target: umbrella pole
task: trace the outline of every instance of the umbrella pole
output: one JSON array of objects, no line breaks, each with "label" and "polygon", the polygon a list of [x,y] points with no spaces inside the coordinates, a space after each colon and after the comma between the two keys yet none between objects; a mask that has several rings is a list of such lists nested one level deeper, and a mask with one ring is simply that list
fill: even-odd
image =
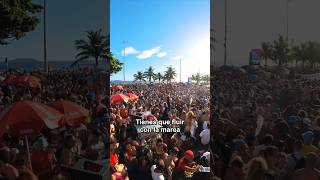
[{"label": "umbrella pole", "polygon": [[27,136],[25,134],[25,140],[27,149],[28,157],[29,166],[32,171],[32,166],[31,162],[30,151],[29,147],[28,140]]}]

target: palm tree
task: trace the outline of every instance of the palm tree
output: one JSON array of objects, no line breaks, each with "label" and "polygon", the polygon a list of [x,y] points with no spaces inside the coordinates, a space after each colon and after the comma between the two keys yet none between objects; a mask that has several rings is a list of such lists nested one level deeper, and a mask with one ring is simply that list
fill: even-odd
[{"label": "palm tree", "polygon": [[176,76],[177,74],[173,67],[171,66],[167,67],[167,70],[165,71],[165,75],[164,76],[167,81],[167,82],[171,82]]},{"label": "palm tree", "polygon": [[150,84],[155,75],[154,72],[154,68],[151,66],[150,65],[148,69],[147,67],[147,69],[144,73],[145,77],[147,77]]},{"label": "palm tree", "polygon": [[195,74],[197,75],[192,75],[192,79],[194,82],[195,80],[197,84],[199,84],[202,78],[200,74],[200,73]]},{"label": "palm tree", "polygon": [[207,82],[207,83],[210,82],[210,78],[209,74],[205,74],[207,75],[204,75],[201,77],[202,81]]},{"label": "palm tree", "polygon": [[279,66],[281,66],[288,63],[291,59],[291,49],[289,48],[289,44],[287,39],[282,36],[279,36],[278,40],[274,40],[271,51],[270,52],[270,56],[269,58],[275,62]]},{"label": "palm tree", "polygon": [[319,56],[320,50],[320,44],[317,42],[312,41],[308,41],[307,44],[306,52],[307,60],[311,68],[314,68],[317,62],[319,61],[320,55]]},{"label": "palm tree", "polygon": [[160,84],[161,80],[163,80],[163,76],[159,71],[157,74],[156,73],[154,77],[156,81],[157,80],[158,80]]},{"label": "palm tree", "polygon": [[262,42],[261,46],[263,51],[262,56],[262,57],[265,61],[265,66],[267,66],[267,61],[270,57],[271,55],[271,51],[272,47],[270,43],[268,42]]},{"label": "palm tree", "polygon": [[145,79],[143,78],[145,78],[144,74],[140,71],[137,72],[137,73],[133,75],[134,77],[134,81],[140,81],[138,82],[144,81],[145,83]]},{"label": "palm tree", "polygon": [[304,69],[304,65],[307,60],[308,56],[307,58],[307,45],[306,43],[302,43],[299,45],[293,46],[292,50],[295,61],[296,66],[297,68],[298,61],[302,61],[302,65]]},{"label": "palm tree", "polygon": [[76,60],[72,65],[72,66],[84,60],[88,59],[92,56],[94,58],[96,67],[97,67],[99,62],[99,58],[111,58],[110,55],[111,55],[109,45],[109,40],[110,39],[103,35],[102,30],[101,28],[100,30],[96,31],[88,31],[87,34],[86,40],[83,39],[75,41],[75,47],[79,52],[76,56]]}]

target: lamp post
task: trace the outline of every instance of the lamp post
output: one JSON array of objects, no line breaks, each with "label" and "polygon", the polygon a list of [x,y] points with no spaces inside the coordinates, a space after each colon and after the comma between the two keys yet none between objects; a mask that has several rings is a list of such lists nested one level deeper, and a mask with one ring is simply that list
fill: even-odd
[{"label": "lamp post", "polygon": [[289,39],[289,0],[286,0],[286,36],[288,42]]},{"label": "lamp post", "polygon": [[180,59],[180,84],[182,82],[181,79],[181,71],[182,73],[181,68],[181,57]]},{"label": "lamp post", "polygon": [[47,52],[46,37],[46,0],[43,0],[44,8],[43,14],[44,22],[44,30],[43,34],[44,38],[44,43],[43,41],[44,45],[44,69],[45,73],[48,73],[48,65],[47,56]]},{"label": "lamp post", "polygon": [[123,80],[125,84],[125,67],[126,61],[125,63],[126,51],[126,46],[127,42],[125,39],[123,42],[124,47],[123,52],[124,59],[123,57]]},{"label": "lamp post", "polygon": [[225,31],[224,44],[225,48],[224,53],[224,65],[228,64],[227,63],[227,21],[228,23],[227,18],[227,0],[225,0]]}]

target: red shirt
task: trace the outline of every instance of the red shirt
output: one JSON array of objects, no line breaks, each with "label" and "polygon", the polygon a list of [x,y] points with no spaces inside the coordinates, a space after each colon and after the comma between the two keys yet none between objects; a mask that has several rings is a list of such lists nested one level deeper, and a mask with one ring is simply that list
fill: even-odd
[{"label": "red shirt", "polygon": [[53,162],[54,158],[54,157],[53,153],[49,150],[33,150],[32,153],[31,158],[32,166],[36,173],[37,172],[41,172],[42,170],[46,170],[51,169],[51,166]]}]

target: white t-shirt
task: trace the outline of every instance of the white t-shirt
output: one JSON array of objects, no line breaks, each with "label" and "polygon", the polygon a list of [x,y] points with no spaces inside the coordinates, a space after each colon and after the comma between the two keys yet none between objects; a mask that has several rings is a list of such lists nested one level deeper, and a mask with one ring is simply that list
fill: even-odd
[{"label": "white t-shirt", "polygon": [[193,120],[192,123],[191,129],[190,130],[191,136],[195,138],[195,133],[196,129],[198,126],[198,125],[197,121]]},{"label": "white t-shirt", "polygon": [[201,137],[201,143],[204,145],[206,145],[210,143],[210,129],[207,128],[205,129],[201,132],[199,136]]},{"label": "white t-shirt", "polygon": [[151,167],[151,171],[152,179],[155,180],[165,180],[165,178],[163,174],[161,173],[154,172],[156,168],[156,165],[154,165]]}]

